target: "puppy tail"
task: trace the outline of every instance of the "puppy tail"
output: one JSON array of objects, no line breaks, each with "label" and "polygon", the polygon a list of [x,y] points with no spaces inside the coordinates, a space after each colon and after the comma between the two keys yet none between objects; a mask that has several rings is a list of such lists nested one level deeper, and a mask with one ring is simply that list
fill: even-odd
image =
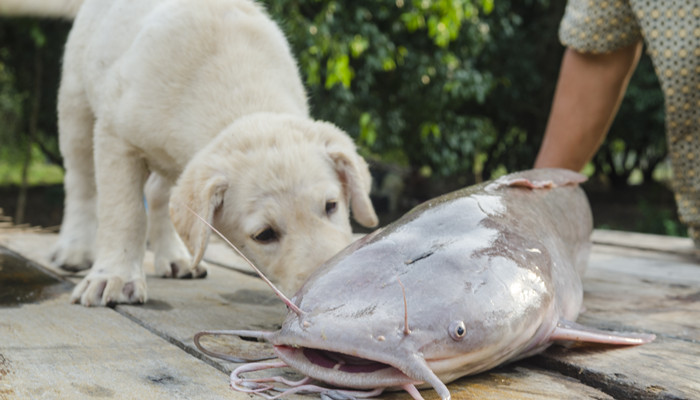
[{"label": "puppy tail", "polygon": [[50,17],[57,18],[74,19],[84,0],[0,0],[0,16],[28,17]]}]

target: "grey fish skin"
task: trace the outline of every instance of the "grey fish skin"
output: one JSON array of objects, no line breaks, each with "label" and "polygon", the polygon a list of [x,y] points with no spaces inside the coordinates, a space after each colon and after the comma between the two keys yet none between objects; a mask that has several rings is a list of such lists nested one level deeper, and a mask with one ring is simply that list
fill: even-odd
[{"label": "grey fish skin", "polygon": [[[431,200],[417,207],[395,222],[348,247],[313,274],[291,301],[307,313],[302,318],[290,313],[279,332],[271,338],[279,357],[290,366],[314,378],[344,387],[371,388],[425,382],[435,387],[443,398],[450,395],[439,382],[446,383],[543,350],[550,345],[560,321],[575,320],[581,308],[583,291],[581,280],[591,247],[592,217],[586,196],[578,185],[586,177],[567,170],[540,169],[507,175],[498,180],[466,188]],[[324,356],[304,348],[327,350],[394,366],[362,373],[360,367],[348,373],[321,366]],[[452,331],[463,325],[465,333],[461,337]],[[407,318],[400,282],[405,288]]]},{"label": "grey fish skin", "polygon": [[520,172],[444,195],[418,206],[395,222],[360,239],[328,261],[313,274],[291,300],[302,312],[289,314],[278,332],[233,331],[234,335],[247,335],[268,340],[281,360],[303,374],[338,387],[354,389],[405,388],[417,399],[421,398],[412,385],[432,386],[443,400],[451,397],[445,383],[542,351],[555,340],[575,340],[627,345],[644,344],[654,339],[654,335],[600,331],[573,323],[581,309],[583,293],[581,277],[585,269],[591,245],[592,217],[587,198],[578,184],[586,180],[583,175],[561,169],[540,169]]},{"label": "grey fish skin", "polygon": [[[592,219],[587,199],[578,185],[585,178],[571,171],[534,170],[507,176],[498,181],[473,186],[431,200],[417,207],[400,219],[351,246],[326,263],[309,279],[291,301],[308,313],[302,320],[291,314],[272,343],[319,348],[378,361],[395,366],[414,381],[435,379],[424,375],[426,367],[419,354],[427,361],[427,367],[443,382],[491,368],[502,363],[543,349],[559,318],[574,320],[578,314],[582,300],[581,279],[590,246]],[[358,373],[342,376],[337,372],[318,370],[313,364],[307,372],[307,361],[279,353],[281,359],[312,377],[343,386],[371,388],[380,382]],[[532,189],[510,184],[523,178],[531,182],[550,181],[557,187]],[[461,340],[452,339],[448,330],[455,321],[463,321],[466,333]],[[405,335],[403,295],[397,277],[404,284],[410,334]],[[401,385],[402,380],[390,380],[385,385]]]}]

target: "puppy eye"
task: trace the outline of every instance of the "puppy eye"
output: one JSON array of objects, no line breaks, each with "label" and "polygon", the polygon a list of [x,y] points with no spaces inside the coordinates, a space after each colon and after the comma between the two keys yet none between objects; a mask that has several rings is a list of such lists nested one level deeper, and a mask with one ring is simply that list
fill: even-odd
[{"label": "puppy eye", "polygon": [[450,337],[456,341],[460,341],[465,337],[466,333],[466,329],[465,325],[463,321],[453,321],[448,328]]},{"label": "puppy eye", "polygon": [[326,214],[329,216],[333,214],[337,209],[337,201],[333,200],[329,201],[327,201],[325,207]]},{"label": "puppy eye", "polygon": [[265,244],[272,242],[278,239],[277,232],[270,227],[268,227],[251,236],[254,240],[260,243]]}]

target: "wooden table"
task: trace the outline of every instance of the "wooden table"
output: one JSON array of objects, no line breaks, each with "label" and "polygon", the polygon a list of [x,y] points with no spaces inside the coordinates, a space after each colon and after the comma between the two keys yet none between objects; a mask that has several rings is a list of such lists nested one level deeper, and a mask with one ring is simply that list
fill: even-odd
[{"label": "wooden table", "polygon": [[[149,302],[141,306],[119,306],[115,308],[88,308],[69,304],[69,287],[50,298],[36,303],[0,307],[0,399],[242,399],[250,396],[232,391],[228,386],[228,374],[235,365],[206,357],[193,348],[193,334],[202,329],[277,329],[285,310],[260,280],[239,271],[244,264],[220,243],[213,243],[206,255],[211,263],[208,278],[201,280],[169,280],[149,277]],[[700,256],[693,250],[691,240],[596,230],[590,266],[584,280],[586,308],[578,322],[608,329],[641,330],[654,333],[659,337],[652,344],[636,347],[582,346],[568,347],[554,345],[543,354],[472,377],[463,378],[449,385],[454,399],[700,399]],[[0,245],[48,268],[48,251],[56,239],[56,234],[0,229]],[[74,285],[81,277],[53,269]],[[381,397],[395,399],[410,399],[406,393],[391,393]],[[428,400],[437,398],[433,390],[421,392]],[[146,266],[152,265],[151,256],[147,255]]]}]

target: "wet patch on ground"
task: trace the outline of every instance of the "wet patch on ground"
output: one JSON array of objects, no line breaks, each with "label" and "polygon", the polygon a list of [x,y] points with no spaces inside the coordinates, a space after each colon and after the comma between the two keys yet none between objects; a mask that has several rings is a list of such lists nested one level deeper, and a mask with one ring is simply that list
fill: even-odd
[{"label": "wet patch on ground", "polygon": [[11,251],[0,247],[0,307],[16,307],[24,304],[41,302],[58,296],[71,290],[73,285],[48,271],[39,265],[18,255]]}]

